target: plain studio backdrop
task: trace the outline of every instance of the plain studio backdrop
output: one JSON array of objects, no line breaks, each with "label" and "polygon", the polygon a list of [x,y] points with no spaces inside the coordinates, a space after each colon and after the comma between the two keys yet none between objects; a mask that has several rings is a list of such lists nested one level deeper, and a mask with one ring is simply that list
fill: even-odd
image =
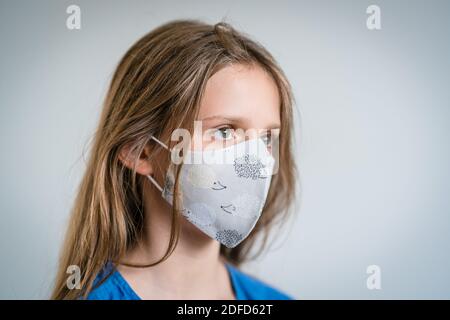
[{"label": "plain studio backdrop", "polygon": [[[73,198],[85,166],[83,155],[93,134],[112,73],[122,55],[140,37],[158,25],[177,18],[197,18],[213,24],[224,19],[266,46],[280,63],[292,84],[301,118],[297,117],[295,157],[300,170],[302,187],[297,203],[296,218],[276,234],[277,238],[270,250],[255,262],[246,265],[244,269],[299,299],[328,298],[450,298],[450,149],[450,90],[449,1],[271,1],[32,1],[0,0],[0,143],[2,154],[0,161],[0,256],[0,298],[48,298],[56,270],[57,259]],[[66,27],[67,7],[74,4],[81,8],[81,30],[70,30]],[[381,30],[368,30],[366,23],[368,6],[373,4],[381,8]],[[367,286],[367,267],[377,265],[381,274],[381,289],[369,290]]]}]

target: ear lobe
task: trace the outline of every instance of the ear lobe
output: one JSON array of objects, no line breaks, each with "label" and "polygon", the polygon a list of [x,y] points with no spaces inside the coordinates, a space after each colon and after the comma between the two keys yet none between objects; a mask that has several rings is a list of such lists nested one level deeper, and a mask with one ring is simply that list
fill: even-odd
[{"label": "ear lobe", "polygon": [[136,155],[131,149],[131,145],[125,145],[120,151],[119,155],[119,159],[122,163],[125,166],[131,170],[136,170],[136,173],[143,175],[148,175],[153,174],[153,168],[151,164],[149,155],[150,153],[150,146],[146,145],[140,155]]}]

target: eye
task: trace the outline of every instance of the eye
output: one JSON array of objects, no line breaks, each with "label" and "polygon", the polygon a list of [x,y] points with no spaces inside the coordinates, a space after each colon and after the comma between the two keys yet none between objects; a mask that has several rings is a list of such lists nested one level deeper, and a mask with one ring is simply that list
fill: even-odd
[{"label": "eye", "polygon": [[268,130],[268,131],[264,133],[261,137],[261,138],[266,145],[267,146],[271,146],[272,142],[272,135],[270,130]]},{"label": "eye", "polygon": [[219,128],[214,131],[214,139],[219,140],[229,140],[233,138],[233,129],[229,127],[221,127],[223,128]]}]

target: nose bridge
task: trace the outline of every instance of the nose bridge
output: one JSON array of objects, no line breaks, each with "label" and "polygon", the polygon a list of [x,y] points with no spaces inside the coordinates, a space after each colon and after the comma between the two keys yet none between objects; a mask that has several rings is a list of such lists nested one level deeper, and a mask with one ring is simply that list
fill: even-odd
[{"label": "nose bridge", "polygon": [[250,128],[246,130],[246,139],[251,140],[257,138],[259,135],[258,129],[256,128]]}]

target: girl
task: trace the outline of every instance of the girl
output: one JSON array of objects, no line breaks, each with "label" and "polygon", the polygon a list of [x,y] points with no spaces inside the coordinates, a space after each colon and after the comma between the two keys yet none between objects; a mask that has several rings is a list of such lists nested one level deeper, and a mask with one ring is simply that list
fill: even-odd
[{"label": "girl", "polygon": [[[73,209],[52,299],[289,299],[287,295],[238,269],[239,265],[247,259],[258,235],[262,236],[258,252],[264,248],[269,229],[278,221],[285,221],[294,197],[295,173],[291,150],[292,112],[293,97],[287,79],[271,55],[261,46],[225,23],[210,25],[196,21],[173,21],[157,28],[136,42],[120,61],[109,88],[84,177],[79,188]],[[232,155],[230,163],[188,163],[187,155],[203,154]],[[67,286],[68,266],[79,267],[81,275],[78,289]],[[182,139],[184,149],[180,150],[178,138],[187,132],[191,135]],[[259,147],[258,154],[250,153],[251,147]],[[182,161],[175,162],[176,149]],[[200,122],[201,130],[194,126]]]}]

